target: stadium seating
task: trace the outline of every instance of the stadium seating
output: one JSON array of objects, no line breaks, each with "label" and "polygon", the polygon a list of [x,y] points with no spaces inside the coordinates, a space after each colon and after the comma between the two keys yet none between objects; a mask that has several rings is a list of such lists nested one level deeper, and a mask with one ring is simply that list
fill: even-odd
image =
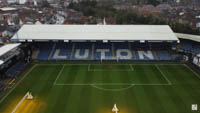
[{"label": "stadium seating", "polygon": [[199,43],[193,41],[185,40],[181,40],[181,43],[180,43],[178,48],[176,49],[179,50],[181,52],[189,53],[198,54],[200,53],[200,47]]},{"label": "stadium seating", "polygon": [[[54,47],[52,51],[51,49],[49,54],[46,54],[45,58],[46,58],[50,57],[51,60],[64,60],[68,59],[69,61],[72,49],[72,43],[67,43],[57,42],[59,43],[55,43],[55,49]],[[51,54],[53,55],[49,56],[51,52],[53,53]],[[47,59],[43,59],[45,60]],[[58,57],[59,56],[61,57]]]},{"label": "stadium seating", "polygon": [[109,60],[146,60],[144,61],[151,60],[172,60],[170,54],[167,50],[167,48],[171,48],[172,47],[167,44],[159,44],[145,43],[135,42],[131,43],[125,42],[117,42],[109,43],[97,42],[93,43],[89,42],[82,42],[70,43],[72,42],[67,43],[61,42],[56,42],[58,43],[54,43],[46,44],[47,43],[40,44],[40,51],[37,58],[39,60],[100,60],[104,59]]},{"label": "stadium seating", "polygon": [[77,59],[82,60],[90,60],[91,58],[92,43],[87,43],[85,42],[84,44],[80,43],[74,43],[75,48],[74,49],[73,53],[72,54],[72,60],[79,60]]},{"label": "stadium seating", "polygon": [[165,50],[161,51],[157,51],[157,55],[158,55],[160,60],[171,60],[171,58],[168,51],[163,51]]},{"label": "stadium seating", "polygon": [[12,78],[13,77],[22,70],[25,66],[25,64],[20,62],[17,63],[7,70],[6,75],[7,77]]},{"label": "stadium seating", "polygon": [[51,52],[53,45],[53,43],[42,43],[38,46],[40,47],[40,51],[38,56],[37,59],[40,60],[48,60],[48,58]]},{"label": "stadium seating", "polygon": [[111,58],[113,56],[112,53],[113,55],[112,50],[112,44],[110,43],[99,43],[101,42],[95,44],[94,56],[94,60],[100,60],[101,58],[101,53],[99,51],[101,50],[99,49],[107,51],[105,54],[105,57],[106,55],[108,59],[108,57]]}]

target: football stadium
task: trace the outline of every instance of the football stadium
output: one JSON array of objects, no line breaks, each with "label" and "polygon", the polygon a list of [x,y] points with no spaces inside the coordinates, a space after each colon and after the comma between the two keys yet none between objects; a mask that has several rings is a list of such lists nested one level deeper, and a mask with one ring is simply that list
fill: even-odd
[{"label": "football stadium", "polygon": [[21,29],[12,37],[12,43],[0,47],[0,77],[5,81],[0,83],[0,113],[200,113],[200,36],[174,33],[168,25],[23,25]]}]

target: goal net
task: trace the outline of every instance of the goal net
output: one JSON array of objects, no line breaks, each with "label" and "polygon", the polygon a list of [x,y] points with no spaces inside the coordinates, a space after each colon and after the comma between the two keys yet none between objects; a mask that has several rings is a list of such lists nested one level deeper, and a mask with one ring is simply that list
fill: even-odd
[{"label": "goal net", "polygon": [[101,56],[101,63],[105,61],[114,61],[119,62],[119,57],[115,57],[111,56],[110,57],[106,57],[102,58]]}]

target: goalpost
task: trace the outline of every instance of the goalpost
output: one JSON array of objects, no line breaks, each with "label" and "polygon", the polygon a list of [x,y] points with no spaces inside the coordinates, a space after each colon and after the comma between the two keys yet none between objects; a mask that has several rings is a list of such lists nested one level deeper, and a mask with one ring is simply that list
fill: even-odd
[{"label": "goalpost", "polygon": [[105,60],[105,62],[107,58],[107,60],[111,60],[115,61],[116,59],[116,62],[119,62],[120,59],[117,55],[116,57],[111,57],[103,58],[101,57],[100,59],[102,64],[103,60]]},{"label": "goalpost", "polygon": [[28,91],[25,95],[16,106],[12,111],[11,113],[15,113],[19,107],[25,99],[30,99],[28,100],[33,99],[33,97],[31,93],[29,92]]}]

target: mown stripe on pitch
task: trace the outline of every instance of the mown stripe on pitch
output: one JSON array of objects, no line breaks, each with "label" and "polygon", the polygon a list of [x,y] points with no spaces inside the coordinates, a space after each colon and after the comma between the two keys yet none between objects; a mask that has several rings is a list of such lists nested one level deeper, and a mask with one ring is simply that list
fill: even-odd
[{"label": "mown stripe on pitch", "polygon": [[[64,83],[76,83],[76,81],[75,81],[78,76],[79,78],[80,74],[78,74],[79,68],[78,66],[76,71],[75,69],[74,71],[74,67],[72,68],[73,67],[68,67],[70,68],[66,67],[67,68],[69,69],[65,72],[68,72],[66,73],[67,79],[65,79]],[[74,87],[72,86],[67,86],[63,85],[63,87],[68,87],[71,89],[69,90],[71,91],[67,92],[66,93],[68,97],[66,101],[61,99],[61,101],[64,101],[66,103],[62,106],[64,106],[62,109],[64,110],[62,111],[68,113],[67,109],[72,106],[67,104],[69,103],[69,102],[72,97],[71,98],[72,91]]]},{"label": "mown stripe on pitch", "polygon": [[[34,98],[38,100],[37,107],[35,107],[37,108],[33,107],[33,113],[42,112],[44,108],[44,105],[42,105],[46,102],[43,102],[43,100],[48,94],[48,93],[52,86],[53,81],[55,77],[55,73],[56,75],[59,71],[61,67],[60,65],[60,67],[56,67],[55,69],[55,66],[52,70],[52,67],[46,68],[47,72],[44,74],[45,73],[40,73],[40,75],[38,76],[43,77],[37,81],[39,82],[34,84],[35,88],[34,86],[32,93],[34,97]],[[43,69],[42,70],[41,68],[39,72],[43,71]],[[44,78],[48,80],[43,80]],[[35,77],[36,79],[38,78],[36,77]],[[38,105],[42,104],[41,105],[41,106]]]},{"label": "mown stripe on pitch", "polygon": [[[160,102],[160,101],[157,97],[157,95],[153,87],[155,86],[150,86],[148,87],[142,87],[144,88],[145,96],[147,99],[146,101],[149,105],[151,109],[152,107],[152,111],[155,112],[154,110],[164,113],[165,113],[164,109]],[[156,76],[154,75],[158,73],[155,73],[159,71],[154,72],[155,68],[156,69],[154,65],[153,66],[149,66],[148,68],[144,70],[144,74],[146,75],[145,77],[149,84],[150,83],[157,83],[157,82],[154,76]],[[159,86],[157,87],[161,87],[163,86]],[[146,71],[147,70],[149,71]]]},{"label": "mown stripe on pitch", "polygon": [[182,77],[177,73],[176,74],[177,67],[171,66],[167,66],[167,68],[169,75],[171,75],[173,81],[174,79],[174,83],[172,87],[173,88],[168,88],[166,92],[167,92],[167,93],[170,97],[173,102],[175,107],[174,109],[178,112],[184,113],[185,112],[189,113],[190,111],[187,109],[185,109],[186,107],[183,100],[182,96],[178,94],[180,93],[178,93],[179,91],[179,86],[177,86],[181,84],[177,83],[180,81],[176,79],[178,78],[176,77],[178,74],[178,77]]},{"label": "mown stripe on pitch", "polygon": [[[184,99],[187,99],[189,101],[188,105],[190,103],[191,104],[200,102],[200,97],[199,99],[200,96],[198,92],[198,91],[197,87],[193,87],[195,86],[191,83],[193,82],[194,82],[194,81],[193,77],[188,77],[190,78],[183,77],[183,78],[185,82],[185,84],[182,84],[180,85],[184,93],[188,95],[187,97],[189,97]],[[185,69],[181,71],[179,71],[177,72],[181,73],[181,75],[190,76],[187,74],[191,73],[186,69]],[[196,86],[200,86],[200,84],[198,85]],[[195,95],[197,96],[194,96]]]},{"label": "mown stripe on pitch", "polygon": [[[180,85],[184,82],[182,82],[183,80],[181,76],[182,76],[182,73],[179,72],[178,68],[174,66],[172,68],[170,65],[169,69],[170,69],[169,71],[173,76],[174,74],[173,79],[177,81],[176,82],[175,86],[170,89],[169,88],[170,92],[169,90],[168,93],[171,97],[173,101],[175,104],[177,111],[183,113],[189,113],[191,112],[190,105],[188,106],[186,101],[185,92],[180,91],[182,90],[182,86]],[[174,73],[175,71],[176,73],[176,74]]]},{"label": "mown stripe on pitch", "polygon": [[[59,93],[63,93],[62,87],[56,87],[52,86],[52,89],[51,87],[48,95],[47,100],[46,102],[47,106],[45,110],[47,110],[45,112],[51,113],[52,112],[53,113],[54,109],[54,108],[56,105],[58,110],[59,106],[59,105],[56,104],[58,99],[59,99]],[[55,78],[53,82],[52,80],[52,85],[53,85],[56,78],[62,68],[61,67],[59,71],[58,69],[58,72],[55,76],[54,74]],[[62,64],[61,66],[63,66]]]},{"label": "mown stripe on pitch", "polygon": [[[130,112],[142,113],[140,109],[141,105],[140,107],[138,101],[141,101],[139,100],[138,100],[136,94],[137,90],[136,90],[138,87],[134,87],[131,89],[126,91],[124,95],[125,95],[127,102],[127,104],[131,107],[131,111]],[[132,76],[130,76],[126,79],[130,81],[128,82],[133,82],[133,80],[135,84],[137,80],[138,81],[139,81],[137,76],[135,76],[136,75],[139,73],[135,73],[137,71],[134,71],[134,72],[135,75]],[[133,68],[135,69],[135,67]],[[122,78],[123,80],[123,77]],[[140,85],[139,87],[140,88]]]},{"label": "mown stripe on pitch", "polygon": [[[169,93],[169,89],[170,90],[175,86],[173,83],[173,85],[169,87],[167,86],[160,87],[160,88],[154,91],[158,92],[156,93],[160,95],[157,96],[160,98],[161,102],[162,103],[164,107],[166,112],[168,113],[172,112],[170,113],[178,113],[177,108],[177,104],[175,104],[173,98],[170,97],[172,96],[167,93]],[[169,78],[169,74],[170,75],[172,74],[168,72],[170,71],[164,71],[169,69],[166,68],[167,65],[159,65],[165,75]],[[153,87],[156,88],[158,87]],[[170,79],[171,81],[171,78]]]},{"label": "mown stripe on pitch", "polygon": [[[159,112],[166,113],[165,109],[161,101],[158,97],[159,97],[159,92],[157,93],[156,91],[165,87],[166,86],[159,86],[157,87],[152,86],[148,87],[145,87],[145,93],[148,99],[147,101],[148,101],[150,106],[153,108],[153,112]],[[145,72],[146,75],[150,75],[145,78],[151,83],[158,83],[158,84],[160,83],[160,79],[162,79],[162,76],[155,66],[154,65],[150,67],[149,68],[148,72]],[[156,76],[157,74],[159,77],[158,79]]]},{"label": "mown stripe on pitch", "polygon": [[[95,104],[91,104],[90,102],[93,98],[91,97],[92,93],[92,88],[87,86],[83,86],[83,88],[80,94],[80,97],[79,104],[77,104],[78,112],[76,113],[82,113],[82,112],[86,113],[90,113],[90,108],[95,106],[93,105]],[[84,83],[92,83],[93,80],[95,76],[92,76],[90,75],[91,73],[87,71],[85,71],[83,75],[84,77]]]},{"label": "mown stripe on pitch", "polygon": [[[150,105],[148,101],[148,97],[146,96],[149,95],[144,93],[146,93],[145,90],[145,86],[137,86],[136,89],[135,93],[137,102],[138,102],[139,110],[140,108],[141,113],[153,113],[153,110]],[[138,70],[137,73],[139,75],[143,75],[141,76],[137,76],[139,81],[142,83],[146,83],[148,82],[146,78],[145,69],[147,69],[142,66],[138,66],[137,69]]]},{"label": "mown stripe on pitch", "polygon": [[[105,104],[103,104],[103,100],[104,92],[101,91],[93,87],[90,87],[91,91],[91,97],[89,105],[90,105],[89,112],[87,113],[98,113],[99,111],[100,110],[104,108],[106,106],[102,106]],[[97,73],[93,71],[91,71],[90,74],[94,76],[93,79],[92,83],[96,83],[100,81],[104,81],[102,79],[103,72],[99,72]]]},{"label": "mown stripe on pitch", "polygon": [[[58,113],[63,113],[65,112],[65,108],[67,105],[67,103],[70,97],[70,93],[72,89],[72,86],[68,86],[62,85],[57,87],[62,87],[61,90],[60,95],[59,93],[59,97],[56,103],[57,103],[55,107],[54,105],[54,109],[53,113],[57,112]],[[73,69],[69,67],[65,67],[61,76],[65,76],[64,77],[62,82],[64,83],[71,82],[73,83],[75,78],[75,76],[77,72],[78,71],[71,70]],[[75,74],[74,76],[69,76],[72,75]]]},{"label": "mown stripe on pitch", "polygon": [[[69,97],[68,94],[71,90],[71,89],[70,87],[58,86],[59,88],[60,89],[56,92],[53,93],[58,93],[57,99],[56,99],[54,103],[55,103],[54,106],[53,106],[51,111],[49,112],[56,113],[60,113],[64,112],[65,104],[67,101]],[[66,71],[70,70],[69,69],[64,67],[62,74],[61,72],[62,79],[61,79],[63,83],[63,80],[65,80],[69,77],[66,75]],[[52,98],[54,98],[53,96]]]},{"label": "mown stripe on pitch", "polygon": [[[139,106],[135,104],[137,103],[137,102],[135,98],[135,94],[132,92],[135,87],[133,86],[132,88],[119,92],[119,94],[114,98],[118,98],[116,99],[120,98],[118,99],[123,101],[120,103],[119,104],[119,108],[123,108],[121,109],[125,111],[121,111],[123,112],[138,113],[139,113],[139,111],[137,107]],[[134,83],[134,80],[133,82],[131,76],[127,76],[127,75],[131,75],[132,74],[129,74],[133,72],[128,72],[128,71],[126,72],[120,72],[120,73],[122,76],[120,76],[120,78],[121,82],[130,83]],[[122,75],[126,75],[126,77],[125,77]]]},{"label": "mown stripe on pitch", "polygon": [[[72,86],[72,89],[69,96],[70,97],[66,105],[65,110],[66,113],[76,113],[77,111],[77,105],[79,104],[80,100],[81,91],[82,91],[84,86]],[[80,68],[82,67],[78,66],[77,66],[75,71],[77,71],[77,73],[73,76],[76,76],[74,82],[75,83],[79,82],[83,83],[84,81],[84,76],[83,76],[85,72],[86,71],[88,70],[80,71]]]},{"label": "mown stripe on pitch", "polygon": [[[104,95],[102,99],[103,101],[103,105],[105,106],[102,106],[106,108],[104,109],[107,109],[111,107],[113,107],[114,100],[113,95],[114,97],[113,93],[114,94],[113,92],[105,91],[100,90],[100,93],[101,91],[103,95]],[[107,83],[111,82],[112,80],[111,76],[109,75],[113,73],[108,71],[106,73],[105,71],[101,74],[103,74],[102,79],[102,81],[105,81]],[[104,88],[110,89],[113,87],[111,86],[100,86]],[[96,89],[97,91],[100,89]]]},{"label": "mown stripe on pitch", "polygon": [[[53,80],[50,88],[48,88],[50,86],[47,87],[49,90],[47,93],[47,97],[45,98],[46,102],[45,100],[46,104],[46,107],[45,112],[49,113],[53,113],[53,110],[55,109],[53,109],[56,105],[56,103],[59,97],[59,93],[62,93],[62,87],[54,87],[53,84],[54,81]],[[61,71],[59,70],[57,74]],[[53,75],[56,76],[58,75]]]}]

